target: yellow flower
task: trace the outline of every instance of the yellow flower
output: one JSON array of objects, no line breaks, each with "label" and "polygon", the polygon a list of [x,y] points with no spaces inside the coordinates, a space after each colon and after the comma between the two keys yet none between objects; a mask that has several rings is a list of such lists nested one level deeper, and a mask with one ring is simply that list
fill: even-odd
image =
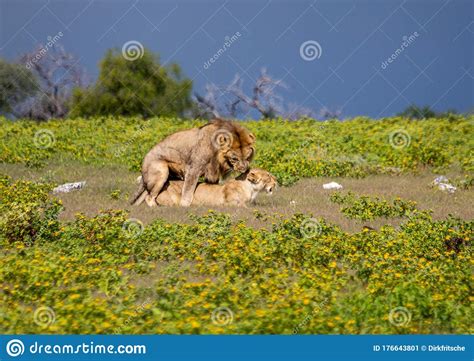
[{"label": "yellow flower", "polygon": [[191,327],[194,328],[198,328],[200,327],[200,323],[196,321],[191,321]]}]

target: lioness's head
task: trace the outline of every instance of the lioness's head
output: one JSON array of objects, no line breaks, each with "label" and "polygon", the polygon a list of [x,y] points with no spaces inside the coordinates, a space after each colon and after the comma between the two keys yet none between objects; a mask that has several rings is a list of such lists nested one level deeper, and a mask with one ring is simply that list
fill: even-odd
[{"label": "lioness's head", "polygon": [[256,190],[260,191],[264,189],[268,194],[272,194],[277,185],[277,181],[275,176],[268,172],[264,170],[258,168],[250,169],[246,175],[246,180],[253,184]]},{"label": "lioness's head", "polygon": [[249,168],[250,162],[253,158],[255,151],[255,136],[246,129],[235,122],[225,121],[218,119],[211,122],[218,126],[218,130],[214,133],[213,142],[214,146],[220,151],[220,162],[225,171],[235,170],[240,173],[245,173]]}]

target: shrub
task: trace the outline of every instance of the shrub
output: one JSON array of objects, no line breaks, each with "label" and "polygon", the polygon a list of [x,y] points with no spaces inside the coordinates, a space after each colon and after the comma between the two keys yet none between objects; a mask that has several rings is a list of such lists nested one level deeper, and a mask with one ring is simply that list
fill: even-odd
[{"label": "shrub", "polygon": [[60,200],[52,198],[49,193],[53,186],[48,184],[38,184],[26,181],[19,181],[13,182],[8,177],[2,176],[0,184],[0,236],[7,241],[11,243],[16,242],[21,242],[29,246],[39,239],[50,241],[58,237],[59,225],[58,216],[62,208]]},{"label": "shrub", "polygon": [[400,198],[396,198],[389,202],[378,197],[372,197],[364,195],[358,196],[351,192],[345,194],[339,193],[332,193],[329,199],[333,202],[342,206],[341,211],[345,216],[351,219],[366,220],[372,220],[379,217],[389,218],[396,217],[406,217],[412,215],[417,211],[416,206],[416,202],[412,201],[403,200]]}]

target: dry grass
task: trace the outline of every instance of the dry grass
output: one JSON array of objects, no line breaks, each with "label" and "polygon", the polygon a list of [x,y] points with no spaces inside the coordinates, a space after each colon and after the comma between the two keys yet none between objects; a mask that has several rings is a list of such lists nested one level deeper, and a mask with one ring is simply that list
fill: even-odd
[{"label": "dry grass", "polygon": [[[271,198],[264,194],[259,195],[256,205],[248,208],[233,208],[217,207],[216,210],[231,214],[234,219],[243,220],[249,224],[258,227],[271,225],[273,214],[290,215],[297,212],[310,213],[315,217],[322,217],[348,231],[356,231],[361,229],[362,225],[368,225],[377,228],[384,224],[399,224],[399,219],[381,219],[374,221],[361,223],[347,219],[339,211],[339,206],[329,202],[330,191],[322,190],[322,184],[331,181],[335,181],[343,185],[345,191],[350,190],[358,194],[375,195],[388,198],[397,197],[416,201],[420,209],[432,209],[434,218],[444,218],[449,214],[465,219],[474,219],[474,211],[471,205],[474,203],[474,190],[459,190],[454,194],[448,194],[428,186],[435,176],[428,171],[417,175],[405,175],[399,176],[377,175],[361,179],[339,178],[330,179],[326,178],[305,179],[290,187],[279,187]],[[104,209],[126,209],[130,211],[130,217],[136,218],[147,224],[157,218],[162,218],[172,222],[189,222],[189,214],[205,214],[209,208],[197,207],[186,208],[172,207],[162,207],[150,208],[143,204],[139,207],[133,207],[128,204],[128,200],[136,188],[135,180],[138,175],[123,168],[110,166],[101,168],[71,163],[67,164],[53,164],[41,169],[33,169],[20,165],[0,164],[0,172],[16,178],[54,182],[58,184],[84,180],[88,182],[83,190],[59,195],[66,207],[61,216],[64,219],[73,219],[76,213],[81,212],[91,216]],[[268,215],[268,219],[256,219],[253,209]],[[112,191],[120,191],[119,199],[112,199]],[[448,176],[459,176],[459,174],[448,174]]]}]

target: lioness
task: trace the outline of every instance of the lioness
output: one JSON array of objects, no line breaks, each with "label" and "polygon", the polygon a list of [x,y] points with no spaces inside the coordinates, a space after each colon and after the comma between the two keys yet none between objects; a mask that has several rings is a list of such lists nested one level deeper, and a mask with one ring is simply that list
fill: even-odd
[{"label": "lioness", "polygon": [[203,176],[208,183],[217,184],[220,179],[232,170],[242,173],[247,171],[255,151],[254,145],[255,141],[255,136],[237,123],[220,119],[216,119],[203,126],[174,133],[153,147],[145,157],[142,166],[142,181],[131,203],[137,205],[145,200],[149,206],[155,206],[157,197],[167,180],[179,179],[184,181],[180,202],[180,206],[188,206],[192,203],[193,195],[197,185],[199,177]]},{"label": "lioness", "polygon": [[[258,168],[254,168],[222,185],[202,183],[198,184],[195,191],[192,205],[197,205],[220,206],[224,205],[239,206],[245,206],[249,203],[254,203],[256,197],[259,192],[264,190],[271,195],[277,184],[276,178],[267,171]],[[156,199],[157,204],[166,206],[179,205],[184,181],[168,181],[165,185],[163,190]]]}]

